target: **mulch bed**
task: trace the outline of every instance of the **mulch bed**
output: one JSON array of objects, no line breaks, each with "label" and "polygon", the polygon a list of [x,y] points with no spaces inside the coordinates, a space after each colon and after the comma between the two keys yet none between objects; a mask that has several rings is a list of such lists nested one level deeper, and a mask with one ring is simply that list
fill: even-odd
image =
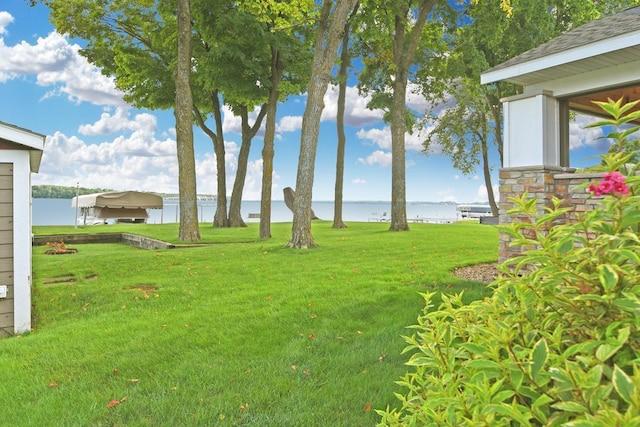
[{"label": "mulch bed", "polygon": [[491,283],[497,278],[500,272],[497,267],[498,263],[483,263],[454,269],[452,272],[455,276],[466,280],[470,280],[485,283]]}]

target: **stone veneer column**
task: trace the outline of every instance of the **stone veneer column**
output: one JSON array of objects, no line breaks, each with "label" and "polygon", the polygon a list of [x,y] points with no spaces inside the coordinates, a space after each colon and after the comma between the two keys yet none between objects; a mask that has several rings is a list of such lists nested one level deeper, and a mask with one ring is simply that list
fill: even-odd
[{"label": "stone veneer column", "polygon": [[[509,200],[511,198],[520,197],[524,192],[528,193],[528,197],[537,199],[537,215],[544,213],[544,208],[551,205],[551,200],[556,193],[556,182],[553,176],[560,173],[569,173],[575,170],[571,168],[551,166],[521,166],[517,167],[502,168],[499,175],[500,189],[499,222],[502,226],[515,221],[528,221],[528,218],[515,214],[507,214],[507,211],[514,207],[514,203]],[[520,247],[510,247],[511,239],[507,234],[501,232],[499,239],[499,263],[519,255],[524,249]]]}]

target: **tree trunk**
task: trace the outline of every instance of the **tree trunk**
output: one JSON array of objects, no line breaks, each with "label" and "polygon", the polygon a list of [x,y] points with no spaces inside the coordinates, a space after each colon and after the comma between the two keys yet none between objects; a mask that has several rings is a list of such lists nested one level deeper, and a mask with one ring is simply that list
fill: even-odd
[{"label": "tree trunk", "polygon": [[[201,113],[194,104],[194,113],[200,127],[210,138],[213,145],[216,158],[217,176],[217,185],[216,210],[214,214],[213,227],[228,227],[228,222],[226,213],[227,209],[226,198],[226,177],[225,164],[224,160],[225,156],[224,141],[222,133],[222,127],[218,125],[217,134],[208,127],[205,122]],[[213,104],[216,123],[221,119],[220,105],[217,101],[218,97],[217,93],[212,95]]]},{"label": "tree trunk", "polygon": [[485,183],[487,190],[488,199],[491,209],[493,216],[498,216],[499,212],[496,202],[491,180],[490,168],[488,154],[488,144],[486,138],[482,138],[482,151],[483,171]]},{"label": "tree trunk", "polygon": [[271,81],[271,90],[267,106],[265,131],[262,155],[263,165],[261,195],[260,214],[260,226],[259,235],[260,239],[266,239],[271,238],[271,206],[272,196],[274,148],[276,121],[277,105],[279,97],[279,83],[282,77],[283,68],[280,57],[280,51],[276,48],[272,46],[272,61],[271,68],[272,72]]},{"label": "tree trunk", "polygon": [[266,104],[263,104],[259,113],[253,126],[249,126],[248,110],[246,106],[241,106],[242,134],[242,142],[238,156],[237,169],[229,207],[229,214],[228,218],[230,227],[247,227],[241,216],[241,207],[244,184],[245,184],[248,162],[252,140],[260,127],[266,111]]},{"label": "tree trunk", "polygon": [[336,176],[334,194],[334,211],[333,228],[348,228],[342,219],[343,205],[344,167],[345,148],[346,142],[344,123],[348,69],[350,65],[350,56],[348,48],[349,40],[349,24],[347,23],[342,41],[341,51],[340,68],[338,73],[339,85],[339,93],[337,107],[337,115],[336,120],[338,141],[337,142]]},{"label": "tree trunk", "polygon": [[229,227],[247,227],[241,216],[241,206],[242,194],[246,177],[247,167],[252,139],[247,131],[248,127],[248,114],[245,106],[243,107],[241,114],[242,127],[241,144],[240,149],[238,154],[236,174],[233,188],[230,200],[228,217],[229,223]]},{"label": "tree trunk", "polygon": [[[320,121],[324,105],[323,99],[329,83],[331,69],[336,59],[338,47],[340,43],[349,14],[355,6],[358,0],[338,0],[333,15],[330,25],[328,24],[333,2],[329,0],[324,0],[321,15],[316,33],[315,48],[312,71],[307,90],[307,102],[303,118],[301,134],[301,142],[296,184],[296,196],[294,206],[292,232],[292,236],[288,246],[295,248],[307,248],[317,246],[311,233],[311,206],[315,164]],[[324,33],[329,26],[326,38]]]},{"label": "tree trunk", "polygon": [[405,231],[409,230],[406,213],[406,176],[405,143],[406,121],[405,113],[406,97],[406,80],[402,80],[399,69],[398,75],[393,87],[393,104],[391,128],[392,148],[392,183],[391,206],[391,217],[389,230],[394,231]]},{"label": "tree trunk", "polygon": [[226,180],[225,150],[222,123],[222,119],[221,106],[218,92],[216,91],[211,95],[214,116],[216,124],[216,136],[213,140],[214,146],[214,151],[216,156],[217,178],[217,189],[216,210],[214,214],[213,227],[229,227],[227,213]]},{"label": "tree trunk", "polygon": [[195,172],[195,159],[193,141],[193,115],[192,110],[193,102],[190,84],[191,60],[191,29],[190,6],[189,0],[178,0],[177,5],[178,33],[178,53],[175,71],[176,101],[174,112],[176,120],[176,136],[179,173],[180,219],[178,240],[190,242],[200,240],[197,206],[197,194]]},{"label": "tree trunk", "polygon": [[410,68],[418,48],[424,26],[426,22],[428,15],[438,0],[421,0],[419,5],[418,12],[414,25],[406,40],[406,20],[409,10],[408,2],[396,12],[393,41],[393,60],[395,67],[395,78],[393,82],[393,96],[391,117],[392,151],[392,194],[390,231],[409,231],[406,214],[406,163],[405,159],[406,105],[406,91]]}]

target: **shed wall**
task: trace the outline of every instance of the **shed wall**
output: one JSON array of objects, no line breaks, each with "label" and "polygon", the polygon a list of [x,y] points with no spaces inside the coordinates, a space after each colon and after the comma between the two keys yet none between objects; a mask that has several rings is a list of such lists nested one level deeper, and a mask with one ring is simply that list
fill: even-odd
[{"label": "shed wall", "polygon": [[7,285],[7,298],[0,299],[0,337],[12,334],[14,331],[14,281],[13,234],[13,163],[0,163],[0,285]]}]

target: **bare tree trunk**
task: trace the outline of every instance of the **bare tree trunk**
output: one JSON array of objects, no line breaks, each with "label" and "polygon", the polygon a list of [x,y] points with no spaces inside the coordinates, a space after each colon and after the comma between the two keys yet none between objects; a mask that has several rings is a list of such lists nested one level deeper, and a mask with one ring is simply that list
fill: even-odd
[{"label": "bare tree trunk", "polygon": [[393,102],[391,115],[392,153],[392,193],[390,231],[409,231],[406,214],[406,164],[405,160],[406,104],[406,90],[410,67],[418,48],[424,26],[429,13],[438,0],[421,0],[419,5],[418,12],[414,25],[408,37],[408,43],[405,39],[406,33],[406,20],[409,10],[409,1],[396,12],[394,31],[393,50],[393,61],[396,67],[393,85]]},{"label": "bare tree trunk", "polygon": [[296,196],[294,206],[292,232],[292,236],[288,246],[295,248],[307,248],[317,246],[311,233],[311,206],[315,164],[320,121],[324,105],[323,99],[329,83],[331,69],[337,56],[337,49],[340,43],[348,17],[358,0],[338,0],[329,25],[329,20],[333,2],[329,0],[324,0],[316,35],[312,72],[307,90],[307,102],[303,118],[301,136],[301,142],[296,185]]},{"label": "bare tree trunk", "polygon": [[217,180],[216,209],[213,220],[213,226],[223,228],[229,226],[227,216],[226,179],[225,155],[224,140],[222,132],[222,118],[220,109],[220,105],[217,91],[211,94],[213,110],[217,128],[216,132],[212,131],[206,124],[202,115],[198,109],[194,105],[194,112],[200,128],[210,137],[213,145],[216,158]]},{"label": "bare tree trunk", "polygon": [[350,65],[350,56],[348,48],[349,40],[349,24],[347,23],[342,41],[340,67],[338,74],[339,86],[339,91],[337,107],[337,116],[336,120],[338,141],[337,142],[336,176],[334,194],[334,211],[333,228],[348,228],[342,219],[343,205],[344,167],[345,148],[346,140],[344,122],[348,69]]},{"label": "bare tree trunk", "polygon": [[260,239],[266,239],[271,238],[271,206],[272,196],[274,148],[277,105],[279,97],[279,83],[282,76],[282,65],[280,57],[280,53],[277,48],[272,47],[272,61],[271,68],[272,72],[271,81],[271,90],[267,106],[265,132],[262,154],[263,166],[261,195],[260,216],[260,228],[259,235]]},{"label": "bare tree trunk", "polygon": [[217,188],[216,209],[213,220],[213,226],[218,227],[225,228],[229,226],[227,215],[226,176],[225,153],[224,138],[223,134],[221,105],[218,92],[216,91],[211,94],[211,98],[215,122],[216,122],[216,133],[212,139],[214,146],[214,152],[216,156],[217,182]]},{"label": "bare tree trunk", "polygon": [[[499,213],[494,194],[491,179],[490,168],[488,156],[488,145],[486,137],[482,137],[482,151],[483,171],[485,183],[487,190],[488,199],[491,209],[493,216],[498,216]],[[486,135],[486,132],[483,134]]]},{"label": "bare tree trunk", "polygon": [[499,82],[496,86],[497,96],[494,103],[494,97],[491,96],[484,87],[485,98],[493,117],[493,127],[495,138],[500,160],[500,166],[504,165],[503,156],[503,147],[504,147],[502,131],[502,102],[500,102],[501,95],[500,84]]},{"label": "bare tree trunk", "polygon": [[241,215],[241,205],[244,185],[245,183],[249,157],[252,140],[260,127],[266,112],[266,104],[263,104],[256,120],[253,126],[249,126],[248,110],[246,106],[241,107],[242,133],[242,141],[238,157],[237,169],[229,207],[229,213],[228,218],[230,227],[246,227]]},{"label": "bare tree trunk", "polygon": [[177,152],[179,171],[179,200],[180,207],[179,240],[191,242],[200,240],[197,206],[197,194],[195,174],[195,159],[193,141],[193,115],[192,110],[193,102],[190,84],[191,62],[191,29],[190,6],[189,0],[178,0],[177,5],[178,33],[178,54],[174,77],[176,88],[176,102],[174,113],[176,120],[176,130]]},{"label": "bare tree trunk", "polygon": [[406,79],[402,79],[401,73],[399,72],[393,87],[393,104],[391,129],[392,145],[392,183],[391,206],[391,217],[389,230],[394,231],[405,231],[409,230],[406,212],[406,174],[405,143],[406,121],[405,113],[406,105]]}]

